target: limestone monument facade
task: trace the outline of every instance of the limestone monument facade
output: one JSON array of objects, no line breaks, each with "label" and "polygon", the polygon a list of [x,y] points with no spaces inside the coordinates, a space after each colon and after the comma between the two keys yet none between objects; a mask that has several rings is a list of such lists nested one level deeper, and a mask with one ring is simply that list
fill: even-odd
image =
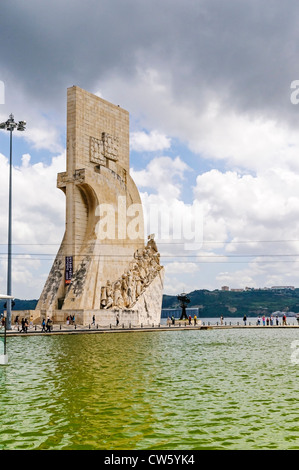
[{"label": "limestone monument facade", "polygon": [[127,111],[100,98],[76,86],[67,89],[67,154],[66,171],[57,175],[57,187],[66,194],[66,220],[65,233],[60,247],[35,310],[43,317],[50,317],[55,321],[65,322],[67,315],[75,315],[76,323],[87,324],[91,322],[93,317],[98,325],[103,326],[115,323],[116,319],[121,323],[133,325],[159,323],[161,312],[164,270],[160,263],[161,259],[152,233],[145,239],[142,206],[138,190],[129,173],[129,115]]}]

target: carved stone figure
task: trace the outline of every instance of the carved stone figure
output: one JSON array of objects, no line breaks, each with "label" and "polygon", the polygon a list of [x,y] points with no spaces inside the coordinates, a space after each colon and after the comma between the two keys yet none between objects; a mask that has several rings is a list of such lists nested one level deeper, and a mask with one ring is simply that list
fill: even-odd
[{"label": "carved stone figure", "polygon": [[137,298],[141,295],[143,290],[142,286],[142,282],[140,277],[137,272],[136,275],[135,279],[136,285],[136,298]]},{"label": "carved stone figure", "polygon": [[129,306],[133,305],[136,300],[136,291],[135,280],[133,274],[134,273],[130,270],[129,269],[127,278],[128,280],[128,289],[127,293],[128,297],[128,302]]},{"label": "carved stone figure", "polygon": [[124,302],[121,290],[121,282],[119,281],[117,281],[114,286],[113,305],[113,306],[122,309],[120,308],[124,308]]},{"label": "carved stone figure", "polygon": [[121,291],[123,299],[124,305],[126,307],[128,307],[129,303],[128,300],[128,292],[127,294],[128,289],[127,276],[128,275],[124,274],[121,279]]},{"label": "carved stone figure", "polygon": [[155,241],[154,238],[154,236],[156,235],[152,234],[148,236],[148,240],[147,247],[154,251],[154,252],[158,252],[158,249]]},{"label": "carved stone figure", "polygon": [[102,308],[106,309],[112,307],[113,303],[113,289],[110,281],[108,280],[105,288],[105,292],[103,296],[104,300],[102,307]]}]

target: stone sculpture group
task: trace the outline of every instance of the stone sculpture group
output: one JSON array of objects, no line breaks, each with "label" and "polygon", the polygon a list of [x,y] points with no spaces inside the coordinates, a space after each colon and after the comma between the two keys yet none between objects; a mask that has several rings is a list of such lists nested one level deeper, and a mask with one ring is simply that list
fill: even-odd
[{"label": "stone sculpture group", "polygon": [[103,286],[101,290],[101,308],[105,309],[114,308],[120,309],[133,307],[139,297],[146,289],[162,268],[160,264],[160,256],[153,235],[149,235],[147,246],[142,250],[137,250],[134,254],[134,258],[131,262],[128,271],[113,283],[108,279],[106,286]]}]

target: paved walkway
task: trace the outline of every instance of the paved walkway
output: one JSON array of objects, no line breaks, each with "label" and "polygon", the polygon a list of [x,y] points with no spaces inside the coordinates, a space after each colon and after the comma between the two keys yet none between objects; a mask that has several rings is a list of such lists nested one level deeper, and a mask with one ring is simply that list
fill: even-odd
[{"label": "paved walkway", "polygon": [[186,322],[179,322],[174,325],[149,325],[141,327],[131,327],[128,325],[121,325],[117,326],[113,325],[105,327],[101,327],[96,325],[88,325],[84,326],[80,325],[65,325],[54,324],[51,332],[43,332],[41,325],[31,325],[28,329],[27,333],[21,331],[21,326],[17,327],[13,325],[11,330],[7,330],[7,336],[21,336],[70,334],[82,334],[111,333],[137,332],[148,331],[164,331],[197,330],[220,329],[266,329],[289,328],[299,328],[299,324],[295,324],[266,326],[253,324],[247,324],[245,327],[241,321],[239,324],[228,324],[220,325],[219,323],[211,324],[190,325]]}]

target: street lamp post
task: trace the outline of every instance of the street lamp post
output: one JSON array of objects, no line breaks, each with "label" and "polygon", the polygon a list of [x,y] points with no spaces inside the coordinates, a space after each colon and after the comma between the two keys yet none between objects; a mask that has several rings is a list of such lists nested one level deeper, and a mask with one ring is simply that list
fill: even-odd
[{"label": "street lamp post", "polygon": [[[10,132],[10,151],[9,174],[9,200],[8,223],[8,254],[7,277],[7,295],[11,297],[12,291],[12,284],[11,280],[12,262],[12,134],[15,129],[19,131],[25,131],[26,121],[15,122],[13,114],[10,114],[9,119],[5,122],[0,124],[0,129],[5,129]],[[11,305],[12,301],[10,297],[7,301],[6,329],[9,330],[11,329]]]}]

